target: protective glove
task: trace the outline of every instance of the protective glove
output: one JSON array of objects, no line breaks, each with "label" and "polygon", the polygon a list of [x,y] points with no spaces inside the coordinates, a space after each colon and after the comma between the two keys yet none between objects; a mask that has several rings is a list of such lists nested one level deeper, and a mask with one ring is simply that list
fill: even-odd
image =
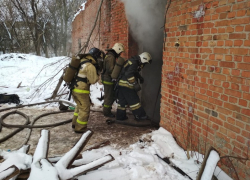
[{"label": "protective glove", "polygon": [[137,92],[141,90],[141,88],[139,84],[138,83],[134,83],[133,86],[135,91]]},{"label": "protective glove", "polygon": [[143,84],[144,82],[144,78],[140,76],[139,78],[140,84]]},{"label": "protective glove", "polygon": [[85,57],[87,55],[83,54],[79,54],[78,53],[77,58],[81,59]]}]

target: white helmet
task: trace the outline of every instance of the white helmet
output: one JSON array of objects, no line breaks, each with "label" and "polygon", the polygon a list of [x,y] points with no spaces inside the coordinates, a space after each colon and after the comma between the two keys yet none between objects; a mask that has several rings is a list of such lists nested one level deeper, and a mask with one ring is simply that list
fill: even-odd
[{"label": "white helmet", "polygon": [[141,60],[141,63],[147,63],[151,64],[152,60],[152,59],[151,55],[147,52],[143,52],[143,53],[139,55]]},{"label": "white helmet", "polygon": [[119,54],[125,50],[124,47],[125,46],[121,43],[115,43],[113,47],[111,48],[118,54]]}]

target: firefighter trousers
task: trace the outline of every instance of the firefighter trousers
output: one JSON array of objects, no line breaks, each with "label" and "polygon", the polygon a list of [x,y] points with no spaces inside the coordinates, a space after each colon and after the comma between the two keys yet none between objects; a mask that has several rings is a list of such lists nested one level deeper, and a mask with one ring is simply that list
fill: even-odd
[{"label": "firefighter trousers", "polygon": [[72,128],[73,126],[75,127],[75,131],[82,131],[86,129],[88,122],[90,111],[90,104],[91,106],[90,100],[89,93],[77,93],[73,91],[72,94],[72,96],[77,105],[75,109],[74,114],[72,121]]},{"label": "firefighter trousers", "polygon": [[128,87],[123,87],[119,86],[118,89],[118,105],[116,115],[116,119],[119,120],[123,120],[127,119],[126,114],[126,106],[128,105],[136,119],[140,119],[140,117],[145,117],[146,115],[146,114],[142,106],[141,105],[139,97],[137,93],[134,89],[126,88]]},{"label": "firefighter trousers", "polygon": [[103,82],[104,86],[104,100],[103,109],[103,113],[105,116],[109,116],[111,113],[112,106],[115,100],[115,97],[114,86],[113,82]]}]

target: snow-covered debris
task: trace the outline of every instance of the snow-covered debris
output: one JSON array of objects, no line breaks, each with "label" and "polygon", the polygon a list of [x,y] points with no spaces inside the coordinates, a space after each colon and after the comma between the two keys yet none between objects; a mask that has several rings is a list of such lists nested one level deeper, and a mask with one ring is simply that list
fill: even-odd
[{"label": "snow-covered debris", "polygon": [[217,164],[220,159],[219,155],[216,151],[212,150],[210,153],[206,163],[206,165],[202,175],[201,180],[211,180],[215,170]]},{"label": "snow-covered debris", "polygon": [[18,173],[19,173],[18,167],[17,169],[15,166],[12,166],[8,168],[7,169],[2,171],[1,173],[0,171],[0,180],[4,179],[8,179],[14,176],[15,176],[15,172]]},{"label": "snow-covered debris", "polygon": [[32,157],[31,155],[27,155],[25,151],[24,152],[25,147],[24,147],[17,151],[13,151],[7,152],[9,151],[4,151],[0,149],[0,156],[2,156],[5,160],[0,165],[0,172],[14,165],[20,170],[26,170],[30,168],[30,165],[32,161]]}]

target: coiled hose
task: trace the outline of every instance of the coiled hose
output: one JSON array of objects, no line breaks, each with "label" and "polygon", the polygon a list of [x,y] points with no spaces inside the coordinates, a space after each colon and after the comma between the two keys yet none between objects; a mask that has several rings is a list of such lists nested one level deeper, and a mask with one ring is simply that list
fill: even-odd
[{"label": "coiled hose", "polygon": [[[5,114],[0,117],[0,133],[1,131],[3,126],[6,127],[10,127],[19,128],[17,129],[8,135],[0,139],[0,143],[4,142],[5,141],[24,129],[24,128],[28,128],[29,130],[28,135],[27,133],[26,141],[19,147],[21,147],[28,142],[29,139],[31,134],[32,128],[36,128],[53,127],[62,125],[72,122],[72,119],[66,120],[58,123],[43,125],[34,125],[35,122],[42,117],[47,116],[52,114],[56,114],[69,112],[73,112],[73,110],[57,111],[55,112],[45,113],[36,117],[30,124],[30,118],[25,114],[19,111],[15,110]],[[12,125],[4,123],[4,119],[10,115],[12,114],[18,114],[22,116],[22,117],[26,119],[26,122],[22,125]],[[57,102],[61,103],[65,103],[70,105],[72,106],[76,106],[70,102],[63,100],[54,100],[52,101],[48,101],[39,103],[24,105],[2,109],[0,109],[0,113],[1,112],[8,110],[31,106],[44,104]],[[20,148],[15,148],[18,149]]]}]

